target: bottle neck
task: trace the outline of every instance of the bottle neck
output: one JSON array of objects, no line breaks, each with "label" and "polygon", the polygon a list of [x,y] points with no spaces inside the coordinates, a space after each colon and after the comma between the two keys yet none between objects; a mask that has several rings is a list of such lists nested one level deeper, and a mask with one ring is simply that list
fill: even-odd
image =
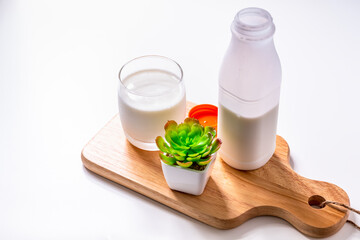
[{"label": "bottle neck", "polygon": [[235,17],[231,26],[231,30],[234,36],[241,41],[248,42],[256,43],[254,42],[261,42],[267,40],[272,37],[275,31],[275,26],[271,16],[266,10],[258,8],[247,8],[238,12]]},{"label": "bottle neck", "polygon": [[270,37],[265,39],[254,41],[250,41],[244,40],[238,37],[237,34],[235,34],[233,33],[231,38],[230,45],[231,48],[235,48],[242,49],[243,52],[244,50],[244,48],[249,49],[257,50],[261,51],[265,51],[266,48],[271,49],[275,49],[273,38],[274,37]]}]

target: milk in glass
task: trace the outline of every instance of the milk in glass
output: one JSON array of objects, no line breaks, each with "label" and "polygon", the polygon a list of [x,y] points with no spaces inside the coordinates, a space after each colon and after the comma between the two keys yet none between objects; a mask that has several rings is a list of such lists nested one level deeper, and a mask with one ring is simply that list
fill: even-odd
[{"label": "milk in glass", "polygon": [[174,120],[178,122],[182,122],[186,115],[186,106],[185,89],[181,77],[175,73],[157,68],[153,69],[152,68],[132,72],[121,79],[121,83],[119,86],[119,96],[118,98],[119,112],[123,130],[128,140],[134,145],[145,150],[157,150],[154,139],[158,136],[163,135],[166,122],[170,120]]}]

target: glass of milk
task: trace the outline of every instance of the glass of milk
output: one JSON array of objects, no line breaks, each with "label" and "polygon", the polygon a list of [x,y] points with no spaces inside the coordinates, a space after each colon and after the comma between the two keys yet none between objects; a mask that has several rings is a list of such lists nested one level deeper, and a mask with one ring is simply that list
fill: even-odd
[{"label": "glass of milk", "polygon": [[130,61],[123,66],[119,73],[118,102],[120,118],[124,132],[129,142],[135,146],[143,150],[154,151],[158,150],[154,140],[158,136],[163,135],[164,131],[164,126],[168,120],[174,120],[177,122],[182,122],[186,115],[186,97],[183,79],[183,72],[179,64],[172,60],[163,56],[151,55],[136,58]]}]

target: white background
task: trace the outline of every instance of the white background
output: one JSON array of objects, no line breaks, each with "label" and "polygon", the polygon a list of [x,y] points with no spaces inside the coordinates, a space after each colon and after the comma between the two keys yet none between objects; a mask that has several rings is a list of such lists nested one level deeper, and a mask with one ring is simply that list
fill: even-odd
[{"label": "white background", "polygon": [[[306,177],[335,183],[348,193],[353,207],[360,209],[359,173],[360,169],[360,93],[360,1],[339,0],[277,1],[118,1],[32,1],[0,0],[0,232],[0,239],[309,239],[286,222],[274,217],[257,217],[232,230],[218,230],[190,218],[143,196],[91,173],[83,167],[80,157],[81,149],[107,121],[117,113],[117,74],[122,64],[135,57],[147,54],[159,54],[175,59],[183,67],[188,100],[200,103],[217,103],[217,77],[220,64],[230,39],[230,24],[237,11],[245,7],[254,6],[265,8],[272,14],[277,28],[274,39],[282,63],[283,75],[278,131],[289,143],[295,171]],[[360,239],[360,232],[346,223],[343,228],[329,239]],[[360,217],[351,214],[350,218],[360,223]]]}]

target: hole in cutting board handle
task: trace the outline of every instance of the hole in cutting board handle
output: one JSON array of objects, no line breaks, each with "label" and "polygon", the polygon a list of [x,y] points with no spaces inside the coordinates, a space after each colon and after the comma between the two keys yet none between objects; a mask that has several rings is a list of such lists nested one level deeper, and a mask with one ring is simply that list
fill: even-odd
[{"label": "hole in cutting board handle", "polygon": [[320,209],[324,207],[326,205],[321,206],[321,205],[325,200],[326,202],[325,198],[319,195],[315,195],[311,196],[308,200],[308,204],[312,207],[316,209]]}]

